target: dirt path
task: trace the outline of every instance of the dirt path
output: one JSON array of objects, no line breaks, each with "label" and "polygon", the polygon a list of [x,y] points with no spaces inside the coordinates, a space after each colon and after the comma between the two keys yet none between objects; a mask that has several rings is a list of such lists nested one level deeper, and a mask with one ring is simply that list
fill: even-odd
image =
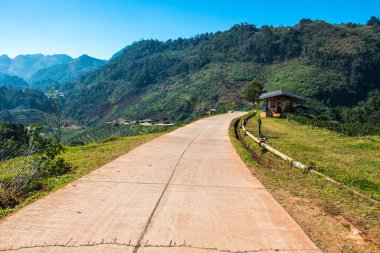
[{"label": "dirt path", "polygon": [[0,223],[0,251],[35,252],[193,252],[320,252],[293,220],[271,196],[258,180],[253,177],[235,152],[228,136],[228,126],[231,120],[242,113],[234,113],[203,119],[147,143],[77,181],[28,206]]}]

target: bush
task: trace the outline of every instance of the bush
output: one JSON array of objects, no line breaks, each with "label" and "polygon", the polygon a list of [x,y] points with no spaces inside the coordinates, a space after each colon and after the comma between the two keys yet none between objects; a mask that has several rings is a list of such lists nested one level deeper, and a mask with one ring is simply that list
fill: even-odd
[{"label": "bush", "polygon": [[341,122],[328,120],[327,116],[299,115],[289,115],[288,119],[302,124],[309,125],[317,127],[324,128],[346,135],[351,136],[380,135],[380,129],[376,125],[368,123],[352,122]]},{"label": "bush", "polygon": [[59,176],[68,173],[72,170],[72,166],[68,163],[62,158],[59,158],[55,160],[48,169],[49,175],[47,176]]},{"label": "bush", "polygon": [[[26,128],[27,136],[26,143],[22,145],[22,152],[15,155],[20,157],[13,159],[6,159],[0,160],[0,171],[3,177],[0,181],[0,207],[2,208],[13,207],[19,203],[18,200],[21,201],[29,196],[31,191],[37,191],[44,188],[46,179],[62,175],[71,171],[72,167],[61,158],[56,157],[65,150],[62,145],[53,141],[49,138],[45,138],[43,128],[39,125],[31,125]],[[14,139],[7,139],[12,142]]]}]

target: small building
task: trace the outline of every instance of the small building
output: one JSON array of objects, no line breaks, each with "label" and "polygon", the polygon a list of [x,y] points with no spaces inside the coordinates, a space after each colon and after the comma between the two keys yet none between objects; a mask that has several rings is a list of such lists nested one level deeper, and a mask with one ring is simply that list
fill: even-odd
[{"label": "small building", "polygon": [[279,90],[275,90],[277,91],[273,91],[261,94],[259,98],[260,101],[265,101],[263,112],[259,115],[262,117],[285,117],[288,112],[293,112],[305,99],[304,97],[285,91]]},{"label": "small building", "polygon": [[214,108],[213,108],[209,109],[210,110],[206,113],[210,115],[213,114],[214,114],[218,111]]}]

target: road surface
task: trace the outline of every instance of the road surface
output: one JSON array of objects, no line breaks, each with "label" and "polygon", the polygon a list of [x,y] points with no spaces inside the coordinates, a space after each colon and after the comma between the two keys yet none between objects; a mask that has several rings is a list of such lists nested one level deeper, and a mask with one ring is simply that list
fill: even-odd
[{"label": "road surface", "polygon": [[272,197],[259,181],[253,177],[235,151],[228,137],[228,127],[231,120],[243,113],[239,112],[203,119],[176,130],[141,146],[86,176],[28,206],[0,222],[0,251],[27,252],[162,252],[166,253],[183,252],[285,252],[320,252],[296,223]]}]

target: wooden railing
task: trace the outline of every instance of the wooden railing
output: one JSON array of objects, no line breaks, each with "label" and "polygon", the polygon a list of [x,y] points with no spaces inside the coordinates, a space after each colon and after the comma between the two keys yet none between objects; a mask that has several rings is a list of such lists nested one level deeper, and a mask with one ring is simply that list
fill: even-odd
[{"label": "wooden railing", "polygon": [[[341,183],[336,181],[328,176],[325,175],[319,172],[313,167],[304,165],[304,164],[286,155],[270,146],[270,145],[266,144],[264,140],[262,140],[255,136],[246,129],[246,124],[250,118],[254,117],[256,114],[256,112],[254,112],[242,119],[241,129],[243,130],[245,134],[249,137],[261,147],[267,150],[275,155],[280,158],[288,162],[294,167],[301,169],[307,170],[310,172],[318,175],[325,178],[326,180],[355,194],[365,198],[378,205],[380,204],[378,201],[371,198],[345,185]],[[237,127],[240,124],[236,124]],[[244,143],[244,140],[240,140],[243,141]]]}]

